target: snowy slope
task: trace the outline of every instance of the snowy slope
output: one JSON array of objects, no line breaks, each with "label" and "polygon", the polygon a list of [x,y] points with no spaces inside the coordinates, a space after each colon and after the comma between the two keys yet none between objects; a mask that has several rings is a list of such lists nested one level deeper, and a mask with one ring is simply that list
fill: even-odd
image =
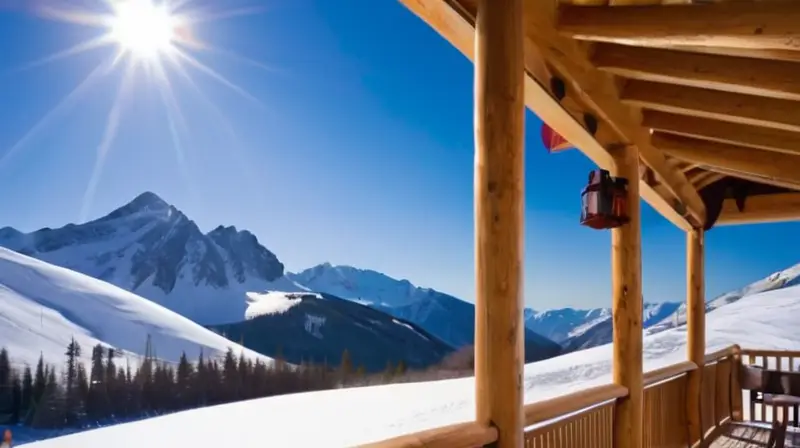
[{"label": "snowy slope", "polygon": [[387,364],[396,365],[402,360],[407,367],[421,369],[439,363],[447,355],[453,352],[453,348],[417,326],[370,307],[323,293],[284,293],[274,291],[266,294],[249,294],[253,303],[248,310],[248,320],[241,322],[210,327],[232,340],[240,341],[247,347],[269,356],[280,356],[290,363],[312,362],[322,364],[339,365],[344,351],[348,351],[352,364],[357,367],[362,366],[368,372],[379,372],[386,369]]},{"label": "snowy slope", "polygon": [[244,320],[247,292],[263,292],[268,290],[301,291],[306,289],[283,277],[284,267],[273,253],[263,247],[252,233],[221,226],[205,234],[187,216],[152,193],[146,192],[122,207],[101,218],[79,225],[69,224],[58,229],[47,228],[27,234],[8,227],[0,229],[0,246],[103,280],[147,298],[202,324],[216,324]]},{"label": "snowy slope", "polygon": [[[225,445],[240,448],[262,447],[267,440],[270,446],[310,446],[343,447],[472,419],[474,406],[474,378],[434,382],[339,390],[283,396],[185,412],[140,422],[97,430],[29,445],[33,448],[138,448],[142,445],[141,434],[148,434],[147,448],[171,448],[177,446],[201,446],[208,443],[210,434],[197,428],[223,428]],[[711,352],[734,343],[743,343],[758,348],[800,350],[800,333],[794,331],[800,312],[800,286],[745,297],[708,315],[707,328],[707,350]],[[611,345],[605,345],[527,365],[525,371],[525,402],[532,402],[611,381]],[[684,327],[645,337],[645,368],[649,370],[682,361],[686,355]],[[268,422],[269,430],[266,436],[264,422]]]},{"label": "snowy slope", "polygon": [[[610,343],[613,339],[613,329],[611,317],[611,309],[606,309],[602,316],[577,328],[570,333],[569,338],[562,343],[565,352],[575,351]],[[671,315],[682,305],[674,302],[663,302],[661,303],[645,303],[643,307],[642,326],[645,330],[658,324]]]},{"label": "snowy slope", "polygon": [[417,287],[407,280],[399,280],[388,276],[382,273],[371,270],[339,265],[335,266],[328,263],[324,263],[297,273],[287,273],[287,277],[311,290],[323,292],[339,297],[364,303],[393,307],[406,305],[428,299],[438,292],[429,288]]},{"label": "snowy slope", "polygon": [[[457,348],[473,344],[474,334],[475,308],[473,304],[429,288],[418,287],[406,280],[395,279],[379,272],[347,266],[333,266],[328,262],[295,274],[287,274],[288,278],[314,291],[318,291],[360,303],[416,324],[451,346]],[[552,357],[560,352],[560,345],[526,328],[525,334],[526,360],[531,361]]]},{"label": "snowy slope", "polygon": [[[726,305],[733,303],[745,297],[767,291],[770,291],[795,286],[800,284],[800,263],[787,269],[773,273],[763,279],[754,282],[740,289],[723,294],[706,303],[706,312],[708,313]],[[675,312],[666,317],[660,322],[649,329],[648,333],[652,334],[681,325],[685,324],[686,320],[686,314],[685,303],[682,303]]]},{"label": "snowy slope", "polygon": [[210,356],[221,354],[230,346],[238,353],[243,349],[248,356],[266,358],[229,341],[177,314],[141,297],[99,280],[4,249],[0,247],[0,344],[8,349],[15,363],[35,364],[41,352],[49,363],[62,365],[66,346],[73,336],[84,349],[84,355],[90,355],[92,345],[100,343],[135,354],[144,354],[148,333],[157,358],[176,362],[183,351],[193,356],[197,355],[201,348]]}]

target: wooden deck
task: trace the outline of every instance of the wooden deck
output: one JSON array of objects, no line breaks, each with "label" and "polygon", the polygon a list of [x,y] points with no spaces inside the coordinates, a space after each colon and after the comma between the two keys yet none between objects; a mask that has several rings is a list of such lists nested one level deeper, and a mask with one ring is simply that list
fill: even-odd
[{"label": "wooden deck", "polygon": [[[763,425],[743,424],[730,424],[722,435],[710,444],[710,448],[737,448],[760,447],[766,447],[769,436],[769,428]],[[789,428],[786,437],[785,448],[796,448],[800,447],[800,434]]]}]

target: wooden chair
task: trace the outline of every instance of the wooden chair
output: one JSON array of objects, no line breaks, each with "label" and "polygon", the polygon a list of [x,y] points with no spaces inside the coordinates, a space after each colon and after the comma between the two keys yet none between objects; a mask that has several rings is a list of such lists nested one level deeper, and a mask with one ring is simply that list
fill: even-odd
[{"label": "wooden chair", "polygon": [[794,426],[797,426],[798,414],[797,410],[800,405],[800,372],[789,372],[767,369],[755,366],[743,366],[740,370],[740,382],[743,389],[751,391],[751,400],[757,403],[762,403],[772,406],[775,413],[773,417],[772,428],[767,447],[781,448],[785,446],[786,431],[789,418],[788,408],[792,406],[795,410],[794,415],[795,419]]}]

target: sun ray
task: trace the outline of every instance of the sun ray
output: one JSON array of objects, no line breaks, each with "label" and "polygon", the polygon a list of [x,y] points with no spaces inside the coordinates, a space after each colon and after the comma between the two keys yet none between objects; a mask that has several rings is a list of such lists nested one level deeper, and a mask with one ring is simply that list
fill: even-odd
[{"label": "sun ray", "polygon": [[206,47],[210,52],[218,54],[248,65],[258,68],[266,72],[280,74],[287,74],[286,70],[273,66],[271,66],[253,59],[242,56],[234,52],[214,47]]},{"label": "sun ray", "polygon": [[133,72],[133,65],[129,65],[125,71],[108,117],[101,141],[97,149],[95,161],[89,181],[86,189],[84,195],[80,213],[79,222],[86,222],[89,211],[93,202],[99,178],[105,165],[106,159],[112,144],[117,135],[120,119],[121,111],[124,101],[127,97]]},{"label": "sun ray", "polygon": [[44,18],[56,21],[79,25],[102,28],[108,26],[108,15],[100,13],[94,12],[71,9],[62,9],[44,5],[37,8],[37,12]]},{"label": "sun ray", "polygon": [[10,70],[11,73],[23,72],[37,67],[63,59],[83,53],[113,43],[113,40],[107,35],[103,35],[84,41],[65,49],[28,63],[20,67]]},{"label": "sun ray", "polygon": [[237,85],[233,83],[217,72],[193,57],[178,49],[173,53],[175,55],[195,68],[209,76],[232,90],[244,98],[253,102],[258,106],[263,107],[263,104],[256,98]]},{"label": "sun ray", "polygon": [[52,108],[36,123],[8,150],[3,154],[0,155],[0,169],[12,157],[23,148],[25,144],[33,138],[55,117],[80,98],[91,85],[100,77],[105,75],[105,66],[109,64],[107,60],[99,64],[74,88]]},{"label": "sun ray", "polygon": [[253,6],[251,7],[246,7],[213,13],[201,13],[200,11],[196,11],[191,17],[193,23],[199,24],[209,22],[215,22],[243,16],[248,16],[262,14],[268,9],[263,6]]}]

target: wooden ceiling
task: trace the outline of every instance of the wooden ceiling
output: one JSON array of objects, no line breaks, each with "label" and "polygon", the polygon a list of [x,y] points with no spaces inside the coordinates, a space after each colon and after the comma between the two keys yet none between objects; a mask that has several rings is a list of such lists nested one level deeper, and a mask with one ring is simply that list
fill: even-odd
[{"label": "wooden ceiling", "polygon": [[[641,197],[669,220],[683,229],[702,226],[800,220],[800,0],[729,0],[713,1],[663,0],[525,0],[526,104],[532,111],[601,167],[614,171],[612,153],[622,146],[637,145],[643,164],[640,181]],[[476,0],[399,0],[472,60]],[[599,122],[595,133],[589,133],[591,118]]]}]

